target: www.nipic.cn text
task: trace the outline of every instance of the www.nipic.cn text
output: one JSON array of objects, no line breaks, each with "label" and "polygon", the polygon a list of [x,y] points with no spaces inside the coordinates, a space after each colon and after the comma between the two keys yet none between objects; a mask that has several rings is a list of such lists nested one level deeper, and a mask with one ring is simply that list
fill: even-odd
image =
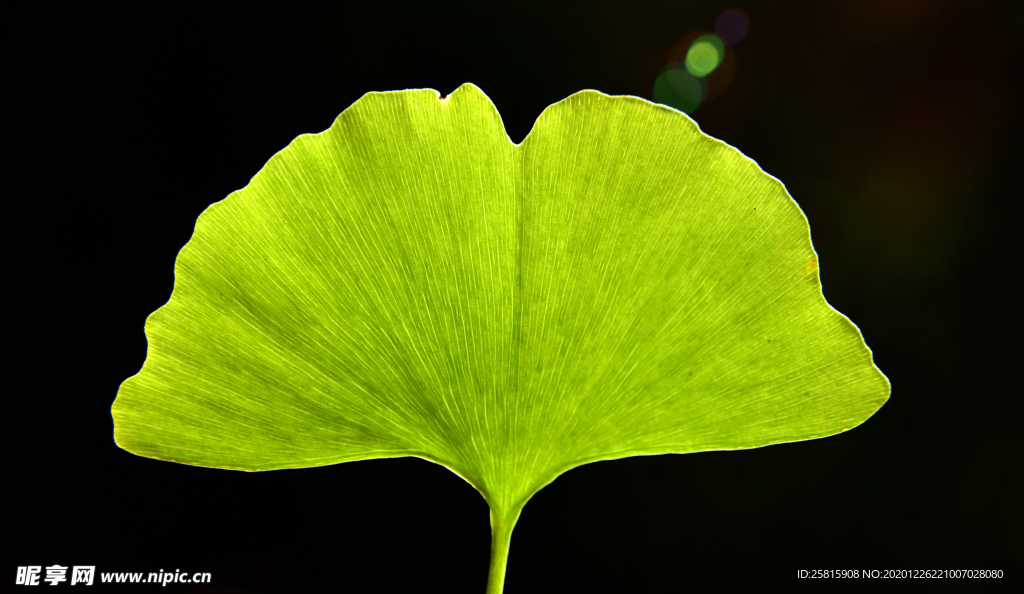
[{"label": "www.nipic.cn text", "polygon": [[[53,565],[49,566],[17,566],[16,585],[23,586],[36,586],[42,584],[53,586],[65,584],[90,586],[94,584],[96,576],[96,566],[70,566]],[[120,583],[133,584],[159,584],[163,586],[170,584],[211,583],[211,574],[207,572],[182,572],[176,569],[172,572],[162,570],[158,572],[103,572],[99,574],[99,583],[114,584]]]}]

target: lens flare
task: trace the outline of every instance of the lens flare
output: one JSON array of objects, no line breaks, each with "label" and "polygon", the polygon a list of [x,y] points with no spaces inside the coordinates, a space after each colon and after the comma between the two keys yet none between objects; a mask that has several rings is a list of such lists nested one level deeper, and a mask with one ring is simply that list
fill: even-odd
[{"label": "lens flare", "polygon": [[704,97],[702,103],[707,103],[723,93],[733,80],[736,68],[735,59],[735,54],[731,48],[726,48],[725,56],[717,68],[704,79],[706,87],[706,92]]},{"label": "lens flare", "polygon": [[653,94],[655,101],[672,107],[689,114],[693,113],[701,104],[704,93],[702,80],[692,76],[681,63],[677,63],[670,67],[665,69],[659,74],[654,83]]},{"label": "lens flare", "polygon": [[705,77],[716,69],[724,57],[724,46],[721,40],[715,35],[702,35],[696,39],[688,49],[685,60],[685,66],[689,73],[696,77]]},{"label": "lens flare", "polygon": [[653,100],[691,114],[702,104],[717,97],[730,85],[736,71],[736,56],[731,48],[743,40],[749,30],[749,18],[743,10],[734,7],[723,12],[715,20],[714,33],[695,31],[678,40],[669,51],[665,67],[657,76],[652,89]]},{"label": "lens flare", "polygon": [[703,79],[692,75],[682,64],[675,64],[666,69],[666,74],[669,83],[674,91],[682,97],[699,105],[706,98],[706,85]]},{"label": "lens flare", "polygon": [[724,11],[716,18],[713,29],[714,33],[724,42],[727,47],[732,47],[738,44],[744,39],[749,29],[749,18],[743,10],[738,8],[732,8]]}]

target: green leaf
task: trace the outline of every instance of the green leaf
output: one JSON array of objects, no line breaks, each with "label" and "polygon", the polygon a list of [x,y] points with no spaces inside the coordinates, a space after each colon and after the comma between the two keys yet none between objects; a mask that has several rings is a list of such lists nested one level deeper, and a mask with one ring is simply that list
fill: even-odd
[{"label": "green leaf", "polygon": [[124,382],[113,406],[116,442],[135,454],[193,465],[249,470],[309,467],[362,459],[415,456],[445,465],[471,483],[490,504],[494,537],[489,592],[501,592],[510,533],[527,499],[562,473],[587,462],[637,455],[749,448],[832,435],[860,424],[885,403],[890,390],[856,327],[824,300],[806,218],[781,184],[732,147],[703,134],[687,115],[640,99],[583,91],[547,108],[521,146],[509,141],[495,107],[477,87],[466,84],[444,100],[432,89],[366,94],[321,134],[300,136],[270,160],[245,188],[208,208],[198,219],[193,237],[178,255],[172,299],[147,319],[148,357],[140,373]]}]

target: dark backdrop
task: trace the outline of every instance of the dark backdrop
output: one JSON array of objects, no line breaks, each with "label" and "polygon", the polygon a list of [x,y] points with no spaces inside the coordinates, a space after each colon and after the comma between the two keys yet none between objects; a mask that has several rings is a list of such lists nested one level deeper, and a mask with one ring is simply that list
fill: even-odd
[{"label": "dark backdrop", "polygon": [[[271,155],[301,133],[319,132],[366,91],[429,87],[446,94],[469,80],[494,100],[514,141],[520,142],[544,107],[584,88],[647,97],[672,43],[694,31],[707,30],[727,2],[479,1],[462,3],[148,3],[97,5],[24,2],[10,13],[5,85],[6,264],[14,270],[5,287],[6,452],[2,588],[12,587],[16,565],[96,564],[99,571],[211,571],[215,582],[204,592],[484,592],[490,538],[484,499],[452,472],[418,459],[357,462],[324,468],[251,474],[189,467],[137,457],[114,446],[109,408],[122,381],[139,370],[147,352],[142,323],[171,295],[174,259],[204,208],[245,185]],[[513,537],[506,592],[659,592],[811,585],[796,579],[797,569],[985,568],[1006,571],[1002,583],[931,582],[931,588],[1009,587],[1024,564],[1021,393],[1013,377],[1021,350],[1018,249],[1023,14],[1020,1],[852,0],[842,2],[743,2],[751,32],[735,50],[736,75],[729,89],[693,114],[703,130],[735,146],[785,183],[810,220],[827,300],[858,324],[893,386],[891,399],[868,423],[838,437],[746,451],[637,458],[587,465],[562,476],[528,503]]]}]

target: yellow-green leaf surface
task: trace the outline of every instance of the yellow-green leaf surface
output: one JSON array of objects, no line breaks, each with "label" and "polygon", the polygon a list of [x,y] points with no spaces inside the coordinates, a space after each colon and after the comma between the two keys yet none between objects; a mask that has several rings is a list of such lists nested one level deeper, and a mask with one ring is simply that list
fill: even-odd
[{"label": "yellow-green leaf surface", "polygon": [[832,435],[860,424],[884,404],[890,390],[856,327],[824,300],[806,218],[781,184],[732,147],[703,134],[687,115],[640,99],[582,91],[546,109],[522,145],[512,144],[492,103],[476,86],[465,85],[443,100],[433,89],[366,94],[321,134],[300,136],[270,160],[246,187],[207,208],[176,262],[174,295],[146,321],[149,354],[140,373],[124,382],[113,406],[116,442],[135,454],[200,466],[252,470],[310,467],[371,458],[417,456],[445,465],[476,487],[491,505],[496,554],[489,591],[500,591],[510,530],[528,498],[563,472],[586,462],[636,455],[747,448]]}]

